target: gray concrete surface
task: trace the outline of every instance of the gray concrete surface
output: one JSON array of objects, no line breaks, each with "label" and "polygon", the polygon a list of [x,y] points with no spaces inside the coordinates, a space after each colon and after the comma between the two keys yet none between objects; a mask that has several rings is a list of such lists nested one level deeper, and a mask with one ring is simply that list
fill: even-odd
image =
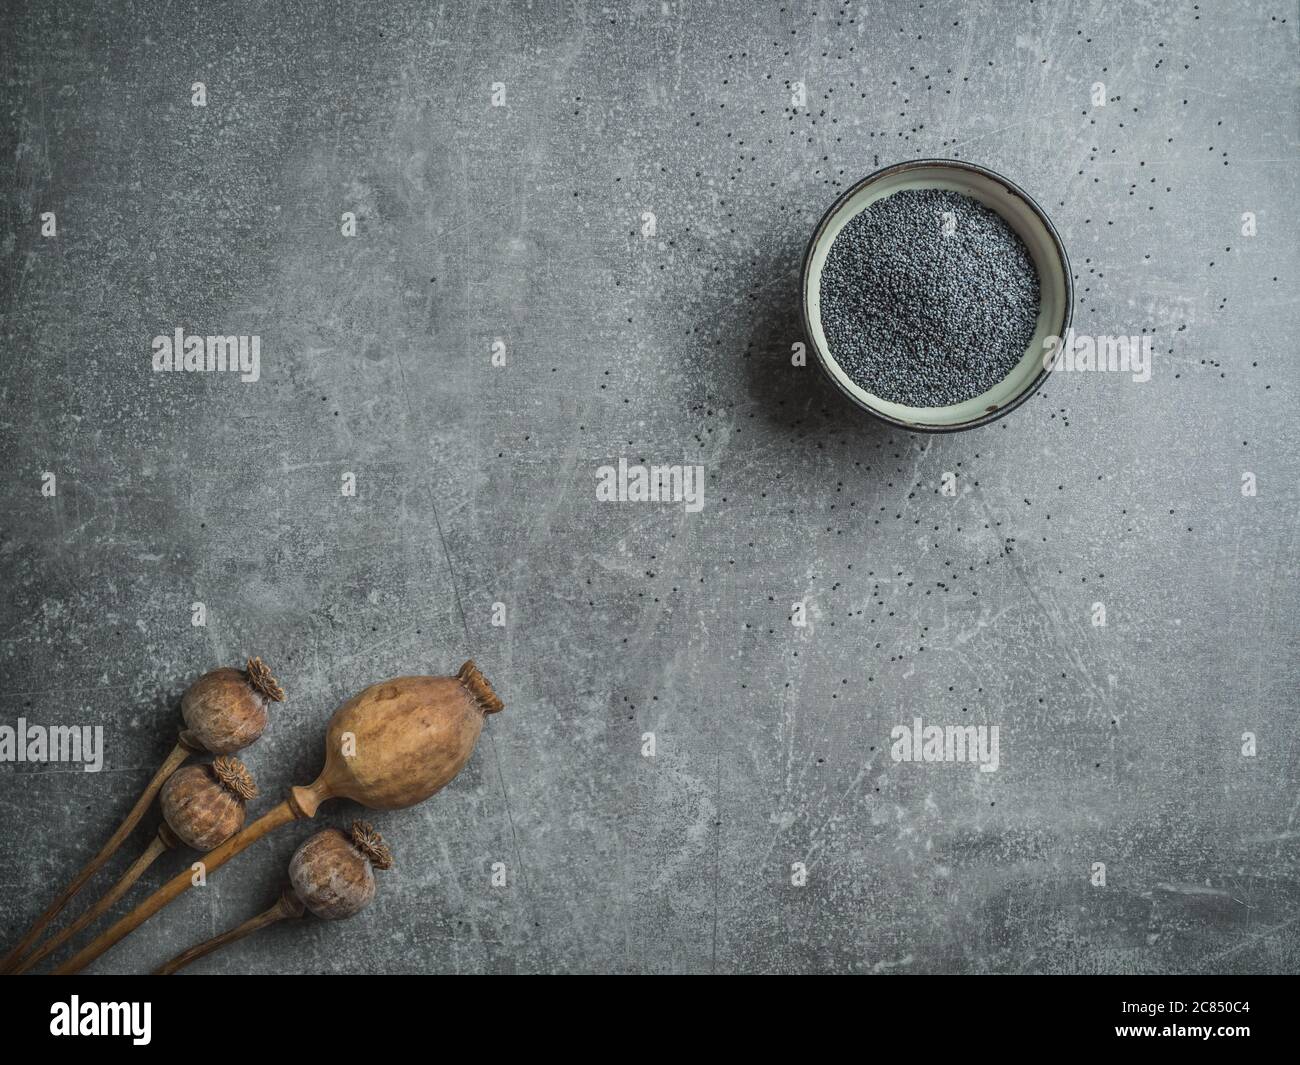
[{"label": "gray concrete surface", "polygon": [[[395,673],[451,671],[472,655],[508,701],[459,779],[423,806],[374,818],[397,855],[373,908],[348,924],[281,926],[194,967],[207,972],[1286,972],[1300,961],[1296,593],[1297,18],[1294,3],[659,4],[28,3],[3,13],[3,287],[0,723],[103,724],[106,766],[0,764],[0,929],[10,942],[115,825],[173,740],[178,694],[202,670],[264,655],[291,695],[247,760],[266,791],[255,812],[316,771],[325,720],[348,693]],[[797,272],[806,236],[838,191],[879,163],[952,155],[1001,170],[1041,199],[1065,237],[1078,283],[1076,327],[1098,334],[1155,334],[1154,375],[1060,374],[1010,418],[968,435],[917,437],[873,425],[790,353],[799,336]],[[263,841],[101,959],[95,972],[137,972],[270,904],[306,824]],[[152,372],[150,339],[174,331],[261,335],[261,378]],[[1000,727],[1000,767],[893,761],[890,729],[913,720]],[[706,505],[597,502],[597,469],[617,461],[703,464]],[[187,861],[172,854],[145,877],[154,886]],[[359,811],[340,804],[320,819],[342,825]]]}]

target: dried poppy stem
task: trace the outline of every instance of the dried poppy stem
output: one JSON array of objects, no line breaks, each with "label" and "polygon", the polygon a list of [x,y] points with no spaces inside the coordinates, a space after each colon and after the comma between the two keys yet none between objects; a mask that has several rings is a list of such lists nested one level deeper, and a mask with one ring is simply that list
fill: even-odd
[{"label": "dried poppy stem", "polygon": [[249,659],[244,671],[227,668],[212,671],[199,678],[182,697],[182,714],[188,727],[181,731],[178,741],[112,837],[38,917],[26,934],[0,961],[0,974],[9,973],[51,922],[116,851],[135,828],[167,779],[192,754],[206,749],[215,754],[230,754],[256,741],[265,727],[269,702],[284,700],[284,692],[260,658]]},{"label": "dried poppy stem", "polygon": [[[170,880],[127,915],[119,920],[76,955],[51,971],[56,975],[64,975],[77,972],[184,892],[191,886],[193,873],[187,869]],[[295,819],[295,814],[287,801],[280,804],[202,859],[206,871],[210,873],[274,829]]]},{"label": "dried poppy stem", "polygon": [[289,869],[290,884],[272,907],[235,928],[184,951],[155,971],[155,975],[172,975],[193,961],[282,919],[302,916],[306,910],[325,920],[345,919],[358,913],[373,900],[375,893],[374,869],[389,869],[392,864],[391,853],[380,835],[367,822],[353,821],[350,838],[337,829],[327,829],[312,836],[292,856]]},{"label": "dried poppy stem", "polygon": [[[454,677],[401,677],[375,684],[356,695],[335,712],[327,729],[325,766],[312,785],[291,787],[290,797],[210,853],[203,862],[210,874],[269,832],[294,820],[313,817],[321,803],[333,798],[349,798],[375,810],[401,809],[419,803],[441,789],[460,771],[475,747],[485,716],[505,708],[488,681],[469,660]],[[55,974],[71,974],[79,971],[192,886],[188,870],[176,876],[56,970]]]},{"label": "dried poppy stem", "polygon": [[171,975],[193,962],[227,945],[238,941],[259,930],[284,919],[301,917],[305,911],[304,905],[293,892],[291,888],[286,888],[272,907],[226,932],[187,949],[156,970],[154,975]]},{"label": "dried poppy stem", "polygon": [[123,822],[97,854],[92,858],[40,915],[23,938],[0,961],[0,973],[12,973],[23,956],[44,930],[93,875],[100,869],[122,844],[141,819],[166,779],[198,748],[189,746],[182,731],[180,740],[155,774]]},{"label": "dried poppy stem", "polygon": [[158,857],[162,855],[172,844],[164,841],[162,828],[140,856],[123,874],[114,886],[100,899],[74,922],[36,948],[19,962],[13,970],[14,975],[25,973],[104,913],[120,899]]},{"label": "dried poppy stem", "polygon": [[208,766],[192,766],[178,771],[163,785],[161,798],[164,820],[151,843],[108,892],[69,926],[39,946],[19,962],[13,973],[25,973],[112,907],[158,857],[170,849],[186,845],[204,851],[233,835],[244,822],[244,803],[256,795],[256,787],[245,766],[235,759],[223,756]]}]

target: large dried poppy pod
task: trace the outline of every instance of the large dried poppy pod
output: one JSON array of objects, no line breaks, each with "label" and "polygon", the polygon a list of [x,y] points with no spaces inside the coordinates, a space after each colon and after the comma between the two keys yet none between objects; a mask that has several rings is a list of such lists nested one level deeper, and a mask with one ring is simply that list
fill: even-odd
[{"label": "large dried poppy pod", "polygon": [[237,759],[222,755],[209,765],[194,765],[177,770],[164,785],[160,797],[160,804],[164,820],[180,842],[197,850],[207,852],[232,836],[244,825],[245,803],[256,795],[257,789],[247,768]]},{"label": "large dried poppy pod", "polygon": [[293,787],[290,798],[306,816],[313,816],[319,803],[328,798],[346,797],[378,811],[405,808],[427,799],[452,780],[472,755],[486,716],[503,710],[504,704],[472,661],[467,661],[455,676],[404,676],[372,685],[347,701],[333,715],[327,728],[325,765],[317,780],[307,787]]},{"label": "large dried poppy pod", "polygon": [[351,917],[370,903],[375,893],[375,881],[372,868],[389,869],[392,863],[391,854],[378,833],[366,822],[354,821],[350,838],[338,829],[330,828],[316,834],[303,843],[293,855],[289,867],[289,879],[296,895],[314,915],[331,920]]},{"label": "large dried poppy pod", "polygon": [[243,749],[260,737],[267,725],[269,703],[284,701],[285,692],[259,657],[249,658],[244,670],[222,667],[204,674],[187,689],[182,698],[181,709],[190,741],[214,754],[231,754]]}]

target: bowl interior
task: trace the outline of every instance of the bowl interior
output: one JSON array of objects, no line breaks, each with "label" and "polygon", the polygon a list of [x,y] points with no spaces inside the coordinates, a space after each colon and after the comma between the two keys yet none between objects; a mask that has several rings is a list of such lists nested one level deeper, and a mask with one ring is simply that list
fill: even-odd
[{"label": "bowl interior", "polygon": [[[823,225],[811,250],[804,280],[808,323],[817,355],[840,387],[860,404],[895,421],[922,428],[952,429],[975,422],[1011,403],[1033,387],[1043,369],[1044,338],[1063,335],[1068,321],[1069,285],[1066,266],[1053,235],[1032,204],[989,174],[941,163],[885,171],[864,183],[841,203]],[[1000,214],[1024,242],[1033,259],[1040,281],[1040,307],[1035,332],[1027,350],[1011,372],[985,393],[953,406],[918,408],[890,402],[867,391],[853,381],[832,356],[821,324],[820,303],[821,274],[832,244],[845,224],[870,204],[897,191],[911,188],[935,188],[951,190],[970,196]]]}]

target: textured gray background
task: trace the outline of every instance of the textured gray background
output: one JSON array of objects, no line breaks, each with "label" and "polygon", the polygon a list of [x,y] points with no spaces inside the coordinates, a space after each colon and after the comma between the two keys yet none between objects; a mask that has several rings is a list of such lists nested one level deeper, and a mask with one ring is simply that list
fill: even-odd
[{"label": "textured gray background", "polygon": [[[1294,3],[659,4],[27,3],[3,14],[3,290],[0,720],[105,725],[109,761],[99,776],[64,766],[0,765],[0,926],[10,942],[115,825],[173,740],[178,694],[202,670],[263,654],[291,694],[247,759],[265,790],[254,813],[318,769],[324,721],[347,694],[389,674],[450,671],[472,654],[508,701],[459,779],[424,806],[374,818],[398,856],[373,908],[347,925],[308,920],[260,934],[195,968],[213,972],[616,971],[1294,972],[1300,959],[1296,594],[1297,22]],[[1061,374],[1011,417],[971,434],[934,438],[887,432],[850,408],[811,368],[793,369],[799,256],[814,222],[839,191],[880,163],[953,154],[1004,171],[1048,207],[1073,256],[1080,330],[1157,335],[1154,379]],[[292,849],[317,826],[296,823],[242,856],[99,961],[96,971],[140,971],[271,903]],[[150,338],[175,329],[263,336],[262,382],[150,372]],[[1003,768],[891,763],[889,729],[912,718],[1001,726]],[[706,466],[706,507],[597,504],[595,469],[619,458]],[[152,886],[189,860],[173,853],[146,878]],[[806,83],[810,107],[793,114],[787,82]],[[812,624],[794,629],[789,604],[806,596]],[[959,474],[958,499],[936,494],[944,470]],[[58,212],[58,239],[38,236],[44,210]],[[341,825],[358,811],[336,803],[319,819]],[[490,366],[489,343],[506,339],[508,367]],[[358,212],[360,235],[343,239],[338,216]],[[44,470],[59,474],[57,499],[38,494]],[[641,239],[643,210],[657,213],[658,239]],[[342,471],[358,474],[357,498],[339,496]],[[191,82],[207,83],[207,109],[189,105]],[[113,868],[145,845],[153,814]],[[490,626],[492,602],[508,604],[508,627]],[[508,864],[508,887],[489,886],[494,861]],[[194,600],[210,608],[206,629],[189,624]],[[1242,732],[1258,734],[1258,757],[1241,757]],[[1107,863],[1108,886],[1088,885],[1094,861]],[[1108,627],[1090,625],[1092,602],[1106,603]]]}]

